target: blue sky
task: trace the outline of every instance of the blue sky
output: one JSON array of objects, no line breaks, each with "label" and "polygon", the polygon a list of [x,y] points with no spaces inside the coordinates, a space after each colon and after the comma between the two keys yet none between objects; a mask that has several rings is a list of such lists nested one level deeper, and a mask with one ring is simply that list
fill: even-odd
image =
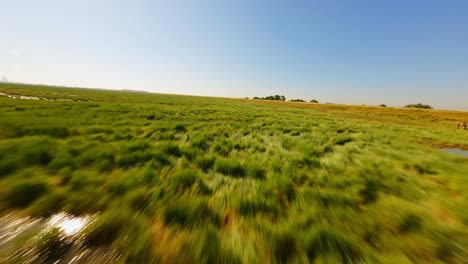
[{"label": "blue sky", "polygon": [[228,0],[144,1],[70,0],[66,1],[2,0],[0,22],[0,74],[15,82],[121,89],[133,89],[167,93],[236,97],[282,94],[289,98],[317,99],[322,102],[358,104],[384,104],[397,106],[421,102],[445,109],[468,109],[468,1],[395,0],[325,1]]}]

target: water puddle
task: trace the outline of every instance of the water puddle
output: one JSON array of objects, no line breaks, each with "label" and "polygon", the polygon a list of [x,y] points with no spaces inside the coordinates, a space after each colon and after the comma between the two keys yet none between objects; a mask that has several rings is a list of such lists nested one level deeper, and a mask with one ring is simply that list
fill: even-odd
[{"label": "water puddle", "polygon": [[76,217],[71,216],[64,213],[60,213],[55,215],[54,215],[49,219],[48,224],[49,228],[53,228],[55,227],[60,229],[64,234],[68,236],[73,235],[80,231],[81,230],[90,222],[91,218],[90,216]]},{"label": "water puddle", "polygon": [[12,95],[3,93],[0,93],[0,95],[9,97],[10,98],[16,99],[33,100],[37,100],[41,99],[39,97],[31,96],[16,95]]},{"label": "water puddle", "polygon": [[116,251],[104,246],[100,247],[89,247],[85,245],[83,239],[84,235],[82,231],[97,217],[88,215],[79,217],[64,213],[59,213],[47,218],[20,217],[12,214],[0,218],[0,263],[110,263],[121,262],[120,256]]},{"label": "water puddle", "polygon": [[468,157],[468,150],[464,150],[456,148],[442,148],[439,150],[441,150],[447,153],[453,154],[460,155]]},{"label": "water puddle", "polygon": [[[5,96],[9,98],[16,99],[31,100],[35,100],[54,101],[73,101],[72,99],[64,98],[51,98],[32,96],[16,95],[8,94],[0,92],[0,96]],[[77,96],[75,95],[69,95],[72,96]]]}]

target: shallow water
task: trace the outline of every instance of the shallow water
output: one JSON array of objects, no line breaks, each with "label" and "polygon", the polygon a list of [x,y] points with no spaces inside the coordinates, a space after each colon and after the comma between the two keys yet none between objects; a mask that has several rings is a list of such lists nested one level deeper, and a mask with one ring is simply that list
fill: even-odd
[{"label": "shallow water", "polygon": [[468,157],[468,150],[464,150],[456,148],[443,148],[439,149],[447,153],[460,155]]},{"label": "shallow water", "polygon": [[54,101],[72,101],[72,99],[62,98],[57,98],[57,99],[41,97],[32,96],[14,95],[3,93],[0,92],[0,96],[5,96],[14,99],[32,100],[37,100]]},{"label": "shallow water", "polygon": [[[114,250],[107,247],[87,247],[83,242],[83,230],[97,217],[88,215],[79,217],[64,213],[59,213],[47,218],[41,218],[23,217],[12,214],[0,217],[0,263],[114,263],[119,262],[120,258],[119,254]],[[52,248],[48,247],[38,248],[41,243],[51,244]],[[58,232],[59,236],[49,236],[53,231]]]}]

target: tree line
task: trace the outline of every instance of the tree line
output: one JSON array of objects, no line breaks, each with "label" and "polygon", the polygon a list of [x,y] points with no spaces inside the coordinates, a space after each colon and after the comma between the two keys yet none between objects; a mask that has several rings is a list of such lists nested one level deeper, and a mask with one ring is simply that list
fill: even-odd
[{"label": "tree line", "polygon": [[275,95],[273,96],[259,97],[255,97],[252,99],[265,100],[270,100],[281,101],[285,101],[286,99],[287,98],[283,95]]},{"label": "tree line", "polygon": [[[253,99],[262,100],[267,100],[282,101],[286,101],[286,97],[283,95],[271,95],[273,96],[259,97],[253,97]],[[289,101],[294,102],[306,102],[305,100],[301,99],[292,99]],[[314,99],[309,102],[313,103],[320,103],[316,100]]]}]

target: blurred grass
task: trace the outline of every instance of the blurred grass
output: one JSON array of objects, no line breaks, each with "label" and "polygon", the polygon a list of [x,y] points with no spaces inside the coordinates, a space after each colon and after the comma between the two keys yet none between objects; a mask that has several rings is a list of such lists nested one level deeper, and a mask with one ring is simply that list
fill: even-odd
[{"label": "blurred grass", "polygon": [[[88,246],[109,246],[117,250],[128,263],[407,263],[464,263],[468,257],[468,158],[440,152],[437,146],[468,148],[468,131],[455,129],[457,123],[468,119],[465,112],[315,104],[200,97],[8,84],[0,84],[0,93],[42,97],[56,101],[11,99],[0,95],[0,213],[18,211],[36,216],[46,216],[63,210],[78,215],[99,213],[99,217],[82,233]],[[53,241],[43,240],[41,246],[53,247]]]}]

